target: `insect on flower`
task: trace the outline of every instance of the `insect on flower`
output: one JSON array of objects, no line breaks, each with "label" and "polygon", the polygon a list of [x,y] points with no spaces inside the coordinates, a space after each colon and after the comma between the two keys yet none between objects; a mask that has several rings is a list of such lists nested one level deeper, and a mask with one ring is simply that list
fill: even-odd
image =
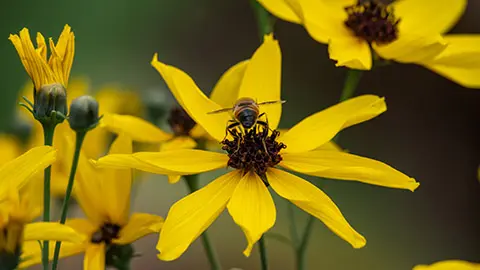
[{"label": "insect on flower", "polygon": [[268,101],[257,103],[254,99],[247,97],[243,97],[238,99],[235,103],[233,107],[229,108],[225,108],[213,111],[207,114],[211,114],[227,112],[232,111],[234,119],[228,121],[228,125],[226,131],[233,135],[231,132],[231,130],[241,125],[245,131],[246,131],[258,124],[268,129],[268,119],[265,120],[267,121],[259,120],[262,116],[266,116],[265,113],[260,113],[259,107],[263,105],[282,104],[286,102],[285,100]]}]

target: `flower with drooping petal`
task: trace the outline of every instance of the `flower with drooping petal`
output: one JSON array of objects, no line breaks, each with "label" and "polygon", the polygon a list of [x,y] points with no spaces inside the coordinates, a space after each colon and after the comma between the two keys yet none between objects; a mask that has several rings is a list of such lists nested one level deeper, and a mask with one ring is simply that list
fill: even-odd
[{"label": "flower with drooping petal", "polygon": [[378,57],[403,63],[413,63],[422,65],[466,87],[475,88],[480,88],[480,36],[469,34],[455,34],[442,37],[442,35],[450,30],[460,18],[466,8],[467,0],[442,0],[433,2],[428,0],[397,0],[388,5],[377,0],[257,0],[272,14],[286,21],[303,25],[311,36],[318,42],[328,44],[329,57],[336,62],[336,66],[345,66],[353,69],[368,70],[372,69],[372,61]]},{"label": "flower with drooping petal", "polygon": [[23,242],[31,242],[38,246],[37,240],[73,241],[81,242],[84,238],[69,226],[48,222],[32,222],[42,213],[42,194],[38,191],[38,187],[41,187],[42,182],[34,181],[36,173],[41,173],[44,169],[52,164],[56,158],[56,152],[51,146],[41,146],[32,149],[20,156],[4,164],[0,168],[0,232],[0,251],[1,265],[15,268],[22,249]]},{"label": "flower with drooping petal", "polygon": [[448,261],[443,261],[437,262],[431,265],[418,265],[413,268],[413,270],[480,270],[480,264],[478,263],[474,263],[465,261],[457,260],[446,260]]},{"label": "flower with drooping petal", "polygon": [[[80,157],[77,174],[81,177],[76,179],[77,191],[77,200],[88,219],[69,219],[66,223],[84,236],[86,240],[81,243],[62,243],[60,257],[70,256],[85,252],[84,265],[84,270],[105,269],[105,253],[116,246],[129,244],[146,235],[159,232],[163,223],[163,217],[145,213],[136,213],[130,214],[130,196],[132,184],[132,173],[130,169],[117,170],[113,169],[94,169],[83,153]],[[27,245],[24,250],[25,261],[20,266],[25,267],[41,262],[41,252],[37,245]],[[131,153],[132,143],[128,137],[120,135],[113,143],[109,153]],[[51,245],[50,254],[53,258],[53,250],[55,245]]]},{"label": "flower with drooping petal", "polygon": [[[151,62],[162,76],[178,101],[192,118],[214,138],[221,142],[228,154],[188,149],[153,152],[141,152],[130,155],[108,155],[96,161],[96,166],[122,168],[131,167],[154,173],[188,175],[224,168],[228,166],[236,169],[221,176],[204,187],[180,200],[171,207],[161,233],[157,248],[160,252],[159,258],[163,260],[173,260],[181,256],[193,241],[204,232],[225,208],[244,232],[248,241],[244,254],[249,256],[254,244],[274,225],[276,218],[276,209],[267,186],[271,187],[275,192],[322,221],[335,233],[356,248],[362,248],[366,243],[366,239],[352,228],[332,200],[318,188],[299,177],[278,168],[277,165],[286,169],[309,175],[345,180],[357,181],[380,186],[413,190],[419,185],[415,180],[379,161],[338,151],[324,150],[318,148],[328,142],[343,129],[370,119],[384,112],[386,108],[383,98],[367,95],[351,99],[309,116],[289,130],[279,138],[276,129],[280,120],[281,105],[262,106],[260,110],[266,113],[272,132],[257,126],[242,134],[233,134],[225,139],[227,121],[231,119],[228,114],[207,114],[223,107],[206,97],[187,74],[177,68],[162,63],[155,59]],[[247,66],[235,98],[250,97],[259,102],[280,100],[281,54],[278,44],[271,36],[265,36],[263,44],[257,49]]]}]

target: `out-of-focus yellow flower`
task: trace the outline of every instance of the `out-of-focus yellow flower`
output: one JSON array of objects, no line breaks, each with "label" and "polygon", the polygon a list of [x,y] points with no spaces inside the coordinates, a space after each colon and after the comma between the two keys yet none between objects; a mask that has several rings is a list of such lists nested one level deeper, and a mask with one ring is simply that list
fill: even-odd
[{"label": "out-of-focus yellow flower", "polygon": [[[60,257],[70,256],[85,252],[84,269],[105,269],[105,254],[107,249],[114,245],[127,245],[148,234],[159,232],[163,223],[163,218],[158,216],[144,213],[134,213],[130,215],[130,197],[132,182],[132,174],[130,169],[117,170],[111,169],[96,169],[92,167],[85,155],[81,154],[77,173],[80,177],[76,179],[77,191],[77,200],[88,219],[75,219],[67,220],[67,224],[83,235],[86,240],[81,243],[62,243]],[[41,252],[37,245],[29,245],[24,247],[24,255],[26,259],[20,267],[27,267],[41,262]],[[110,154],[119,153],[131,153],[132,143],[128,137],[120,135],[111,146]],[[50,253],[53,258],[54,244]]]},{"label": "out-of-focus yellow flower", "polygon": [[457,260],[449,260],[447,261],[442,261],[435,263],[431,265],[418,265],[413,268],[413,270],[480,270],[480,264],[478,263],[473,263],[465,261]]},{"label": "out-of-focus yellow flower", "polygon": [[353,69],[368,70],[372,69],[372,60],[379,57],[403,63],[413,63],[422,65],[466,87],[480,88],[480,36],[466,34],[441,36],[452,28],[464,12],[467,0],[448,0],[432,2],[427,0],[398,0],[388,5],[382,3],[378,0],[361,1],[357,0],[257,0],[272,14],[284,20],[303,25],[311,36],[318,42],[328,44],[330,58],[336,61],[336,66],[346,66]]},{"label": "out-of-focus yellow flower", "polygon": [[[383,98],[367,95],[351,99],[310,116],[293,127],[278,140],[278,132],[262,128],[258,125],[244,133],[234,132],[231,138],[224,140],[227,122],[232,118],[227,114],[207,114],[223,107],[204,95],[187,74],[176,68],[154,60],[153,65],[158,70],[185,111],[215,139],[221,141],[227,154],[189,149],[162,151],[157,153],[141,152],[130,155],[108,155],[95,162],[98,167],[134,168],[155,173],[170,175],[190,175],[227,167],[236,169],[221,176],[206,186],[180,200],[172,206],[163,227],[157,248],[160,252],[159,258],[163,260],[173,260],[179,257],[198,236],[227,208],[234,220],[243,230],[249,243],[243,254],[249,256],[254,244],[275,224],[276,210],[267,186],[271,186],[278,194],[322,221],[335,233],[356,248],[362,248],[366,243],[366,239],[352,228],[332,200],[324,193],[309,182],[276,167],[280,166],[287,169],[310,175],[343,180],[352,180],[380,186],[413,190],[419,185],[415,180],[379,161],[337,151],[317,149],[330,141],[340,130],[370,119],[384,112],[386,108]],[[266,36],[263,44],[257,49],[246,68],[240,87],[233,100],[239,97],[250,97],[259,102],[265,101],[280,100],[281,54],[278,44],[271,36]],[[276,130],[281,116],[281,105],[260,107],[267,114],[270,128]]]},{"label": "out-of-focus yellow flower", "polygon": [[36,38],[37,48],[34,47],[30,37],[28,28],[23,28],[18,35],[10,35],[9,38],[15,47],[22,63],[26,71],[34,83],[36,90],[39,90],[42,86],[57,83],[66,88],[68,87],[68,81],[74,57],[75,46],[74,35],[69,25],[65,25],[56,45],[50,37],[49,44],[51,54],[47,61],[47,47],[45,39],[41,33],[38,33]]},{"label": "out-of-focus yellow flower", "polygon": [[38,190],[42,183],[34,178],[37,173],[41,173],[44,169],[52,164],[56,158],[56,152],[52,147],[46,146],[42,146],[31,149],[24,154],[4,164],[0,168],[0,208],[0,249],[1,257],[7,261],[2,260],[2,264],[11,264],[13,267],[18,261],[23,241],[31,241],[38,246],[37,240],[74,241],[79,242],[83,241],[82,235],[78,233],[70,227],[56,223],[42,222],[30,223],[41,214],[42,210],[42,194]]}]

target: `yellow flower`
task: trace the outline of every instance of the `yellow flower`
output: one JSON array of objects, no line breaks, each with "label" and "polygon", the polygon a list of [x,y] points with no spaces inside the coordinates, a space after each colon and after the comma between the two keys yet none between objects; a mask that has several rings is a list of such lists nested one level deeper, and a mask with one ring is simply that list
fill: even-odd
[{"label": "yellow flower", "polygon": [[[108,155],[98,160],[95,165],[102,167],[133,168],[160,174],[188,175],[229,167],[235,168],[204,187],[180,200],[172,206],[163,227],[157,247],[161,260],[173,260],[179,257],[198,236],[227,208],[234,220],[243,230],[249,243],[244,253],[247,257],[256,241],[275,224],[276,210],[267,186],[302,209],[324,222],[332,231],[356,248],[362,248],[366,243],[366,239],[350,226],[332,200],[324,193],[309,182],[276,167],[276,165],[305,174],[343,180],[350,180],[388,187],[415,190],[419,184],[413,179],[385,164],[378,161],[338,151],[317,149],[330,141],[340,130],[370,119],[386,111],[386,106],[383,99],[372,95],[361,96],[344,102],[312,115],[297,124],[278,139],[278,133],[254,128],[243,135],[237,135],[224,140],[227,121],[231,119],[228,114],[207,114],[222,107],[203,94],[188,75],[176,68],[154,60],[153,65],[160,73],[179,102],[194,120],[214,138],[222,142],[228,154],[188,149],[166,151],[155,153],[141,152],[130,155]],[[254,54],[247,67],[236,97],[250,97],[260,102],[280,99],[281,55],[278,43],[270,36],[266,36],[263,44]],[[280,120],[281,105],[260,107],[267,114],[270,128],[276,129]]]},{"label": "yellow flower", "polygon": [[454,0],[433,2],[425,0],[399,0],[387,5],[375,0],[362,1],[358,0],[257,0],[272,14],[284,20],[303,25],[311,36],[318,42],[328,44],[328,49],[331,59],[335,61],[337,66],[346,66],[353,69],[370,70],[372,66],[372,60],[378,57],[403,63],[414,63],[422,65],[466,87],[480,88],[480,79],[477,75],[480,71],[480,35],[447,35],[445,38],[441,36],[452,28],[464,12],[467,0]]},{"label": "yellow flower", "polygon": [[[155,144],[159,144],[161,150],[180,149],[186,149],[195,148],[197,144],[195,140],[201,139],[209,141],[214,140],[205,131],[201,126],[196,124],[194,120],[180,107],[174,107],[169,111],[168,123],[172,132],[167,132],[144,120],[138,117],[115,114],[106,114],[99,125],[116,133],[123,133],[127,134],[135,141]],[[227,70],[221,77],[211,92],[210,99],[222,106],[226,107],[232,105],[237,97],[236,93],[238,92],[240,83],[244,75],[248,60],[241,62]],[[179,177],[174,179],[178,181]]]},{"label": "yellow flower", "polygon": [[[75,219],[67,220],[67,224],[83,235],[86,240],[81,243],[62,243],[60,258],[85,252],[84,269],[105,269],[105,253],[107,249],[115,245],[127,245],[148,234],[159,232],[164,220],[159,216],[143,213],[134,213],[130,215],[130,197],[132,182],[131,170],[96,169],[92,167],[87,158],[82,154],[79,161],[79,166],[77,174],[81,177],[76,179],[77,191],[77,200],[88,219]],[[24,255],[27,260],[20,266],[25,267],[41,262],[40,250],[37,245],[29,245],[24,248]],[[131,140],[121,134],[112,145],[110,153],[131,153]],[[50,254],[53,258],[53,250],[55,245],[51,245]]]},{"label": "yellow flower", "polygon": [[480,264],[457,260],[450,260],[446,261],[442,261],[435,263],[431,265],[418,265],[413,268],[413,270],[480,270]]},{"label": "yellow flower", "polygon": [[13,254],[15,257],[19,255],[23,241],[31,241],[38,246],[37,240],[45,240],[74,241],[79,242],[83,240],[83,237],[70,227],[56,223],[42,222],[30,223],[41,214],[42,210],[41,206],[42,204],[41,192],[38,192],[38,188],[42,183],[38,181],[34,181],[34,177],[37,173],[41,173],[44,169],[52,164],[56,158],[56,152],[52,147],[46,146],[40,146],[32,149],[20,156],[4,164],[0,168],[0,207],[0,246],[0,253]]}]

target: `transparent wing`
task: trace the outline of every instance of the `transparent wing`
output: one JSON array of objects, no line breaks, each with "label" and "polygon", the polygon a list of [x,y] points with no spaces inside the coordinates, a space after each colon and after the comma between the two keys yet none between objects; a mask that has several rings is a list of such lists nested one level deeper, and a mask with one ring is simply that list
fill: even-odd
[{"label": "transparent wing", "polygon": [[233,108],[225,108],[221,109],[209,112],[206,114],[214,114],[228,112],[233,110]]},{"label": "transparent wing", "polygon": [[265,105],[278,104],[282,104],[286,102],[286,100],[277,100],[275,101],[267,101],[256,104],[259,105]]}]

